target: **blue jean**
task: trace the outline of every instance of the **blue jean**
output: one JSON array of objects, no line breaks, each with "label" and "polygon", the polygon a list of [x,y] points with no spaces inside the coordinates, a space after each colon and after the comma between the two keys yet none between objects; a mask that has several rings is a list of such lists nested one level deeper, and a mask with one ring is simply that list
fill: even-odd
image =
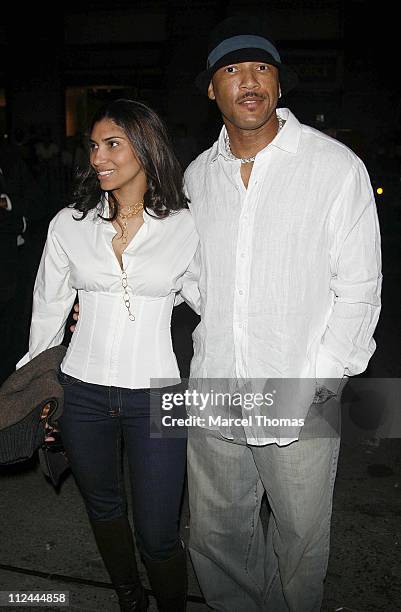
[{"label": "blue jean", "polygon": [[89,517],[92,521],[106,521],[115,519],[127,513],[127,504],[122,467],[122,442],[127,455],[132,498],[133,518],[137,544],[141,554],[154,559],[167,559],[176,551],[179,541],[179,516],[184,483],[186,462],[186,438],[159,439],[150,437],[150,421],[149,414],[151,390],[145,389],[133,390],[86,383],[60,372],[59,379],[64,389],[64,410],[59,422],[62,440],[70,462],[72,471],[84,500]]},{"label": "blue jean", "polygon": [[[256,446],[234,443],[224,438],[217,432],[195,427],[190,428],[188,436],[188,480],[191,522],[189,550],[199,582],[207,603],[215,610],[221,612],[316,612],[320,610],[323,594],[323,585],[328,563],[332,500],[340,442],[339,436],[326,427],[327,421],[317,414],[306,420],[304,438],[287,446],[280,447],[275,444]],[[265,492],[269,502],[271,511],[266,537],[260,518],[261,500]],[[324,406],[331,421],[340,422],[339,404],[333,399]]]}]

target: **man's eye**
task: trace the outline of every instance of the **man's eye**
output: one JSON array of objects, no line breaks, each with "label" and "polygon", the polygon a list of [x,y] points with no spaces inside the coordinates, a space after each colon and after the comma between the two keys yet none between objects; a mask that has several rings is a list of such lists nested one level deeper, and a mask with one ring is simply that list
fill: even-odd
[{"label": "man's eye", "polygon": [[237,67],[235,66],[228,66],[225,68],[225,72],[229,73],[233,73],[237,71]]},{"label": "man's eye", "polygon": [[269,70],[269,66],[265,64],[262,64],[258,66],[258,70],[263,71],[267,71]]}]

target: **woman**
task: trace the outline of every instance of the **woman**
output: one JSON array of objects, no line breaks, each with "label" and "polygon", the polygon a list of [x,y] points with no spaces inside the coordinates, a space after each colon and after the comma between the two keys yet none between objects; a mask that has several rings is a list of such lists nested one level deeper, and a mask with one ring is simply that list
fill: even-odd
[{"label": "woman", "polygon": [[96,112],[90,131],[90,164],[78,183],[72,206],[61,210],[51,222],[35,286],[29,353],[19,365],[46,349],[62,342],[65,323],[78,291],[81,316],[61,367],[60,381],[64,388],[65,402],[63,415],[59,421],[62,439],[76,480],[86,506],[96,542],[119,598],[121,610],[147,610],[147,598],[138,576],[133,539],[128,519],[121,467],[121,440],[127,452],[136,538],[160,611],[185,611],[186,587],[186,557],[178,532],[179,511],[184,482],[186,442],[182,437],[164,439],[150,438],[149,411],[151,379],[172,379],[171,385],[180,378],[171,342],[170,321],[176,293],[184,291],[189,302],[196,299],[196,285],[192,272],[188,268],[197,248],[198,240],[183,191],[181,170],[169,144],[165,128],[157,115],[143,104],[129,100],[116,100]]}]

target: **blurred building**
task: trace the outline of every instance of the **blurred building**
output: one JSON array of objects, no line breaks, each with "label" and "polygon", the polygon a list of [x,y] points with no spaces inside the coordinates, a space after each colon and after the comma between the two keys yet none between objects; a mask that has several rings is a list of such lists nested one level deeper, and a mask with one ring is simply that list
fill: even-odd
[{"label": "blurred building", "polygon": [[267,16],[284,60],[293,66],[300,76],[300,87],[284,100],[304,122],[322,129],[348,130],[352,127],[362,134],[359,138],[371,143],[386,127],[387,123],[399,120],[399,103],[395,109],[390,94],[381,85],[376,74],[377,64],[369,63],[371,46],[366,44],[369,33],[374,34],[376,49],[379,41],[373,26],[381,14],[377,7],[373,16],[366,0],[267,0],[263,1],[175,0],[165,2],[154,0],[115,0],[112,5],[104,0],[83,0],[79,2],[71,1],[51,14],[40,5],[22,10],[19,6],[6,8],[0,26],[0,132],[7,132],[13,139],[16,130],[23,130],[30,138],[64,147],[64,163],[70,163],[82,141],[88,118],[99,105],[110,98],[129,97],[145,101],[163,115],[172,129],[178,124],[202,149],[212,141],[221,122],[214,108],[193,86],[194,75],[204,67],[207,35],[214,24],[226,16],[244,12]]}]

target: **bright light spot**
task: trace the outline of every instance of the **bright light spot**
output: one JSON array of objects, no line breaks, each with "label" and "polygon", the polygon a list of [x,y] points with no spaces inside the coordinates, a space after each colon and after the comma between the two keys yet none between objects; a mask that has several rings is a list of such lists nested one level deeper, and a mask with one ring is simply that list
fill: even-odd
[{"label": "bright light spot", "polygon": [[378,195],[382,195],[384,192],[383,188],[379,187],[378,187],[376,191]]}]

